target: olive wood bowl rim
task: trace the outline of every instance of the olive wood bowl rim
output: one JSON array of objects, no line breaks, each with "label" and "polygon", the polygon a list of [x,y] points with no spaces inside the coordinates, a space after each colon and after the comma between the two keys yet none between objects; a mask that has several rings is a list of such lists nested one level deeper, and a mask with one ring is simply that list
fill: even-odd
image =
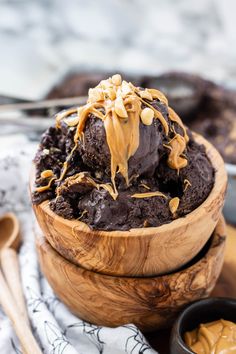
[{"label": "olive wood bowl rim", "polygon": [[[215,179],[213,187],[210,193],[203,203],[191,212],[184,216],[165,224],[155,227],[137,228],[133,228],[124,231],[118,230],[109,231],[92,229],[85,223],[76,219],[66,219],[58,215],[51,210],[49,206],[49,200],[44,201],[36,206],[41,208],[43,213],[47,214],[53,218],[57,218],[57,221],[72,229],[81,230],[84,232],[96,234],[102,237],[118,237],[127,236],[136,237],[149,235],[155,232],[163,233],[166,231],[170,232],[182,226],[191,224],[192,220],[200,219],[204,216],[206,207],[213,202],[218,195],[220,191],[224,189],[224,193],[227,185],[227,175],[223,159],[218,151],[215,147],[199,134],[193,132],[194,140],[199,144],[205,146],[207,156],[212,164],[215,174]],[[34,190],[35,172],[35,168],[33,163],[30,175],[30,194]],[[213,156],[209,156],[209,151],[211,152]]]},{"label": "olive wood bowl rim", "polygon": [[171,272],[165,274],[142,276],[118,275],[108,274],[97,272],[91,269],[87,269],[80,265],[73,263],[63,256],[55,249],[53,247],[47,239],[47,238],[43,233],[41,229],[37,226],[34,231],[36,240],[36,244],[37,246],[43,243],[46,243],[47,251],[51,253],[55,257],[62,262],[66,264],[70,265],[71,269],[77,270],[78,269],[83,272],[92,273],[99,277],[106,278],[115,278],[113,279],[121,278],[127,280],[127,281],[136,279],[137,280],[151,280],[175,276],[179,273],[192,271],[196,268],[198,268],[199,264],[203,262],[210,257],[214,257],[217,253],[219,247],[221,247],[225,244],[227,236],[226,235],[226,225],[225,220],[222,214],[221,215],[211,236],[210,243],[208,248],[201,258],[189,266],[187,264],[183,267]]}]

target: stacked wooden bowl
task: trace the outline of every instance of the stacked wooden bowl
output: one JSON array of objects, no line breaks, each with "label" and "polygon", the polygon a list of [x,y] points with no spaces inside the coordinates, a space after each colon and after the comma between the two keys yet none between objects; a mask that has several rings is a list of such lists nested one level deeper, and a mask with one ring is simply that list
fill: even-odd
[{"label": "stacked wooden bowl", "polygon": [[60,299],[75,313],[85,320],[101,325],[116,326],[132,322],[139,326],[143,330],[150,330],[166,326],[172,321],[180,309],[189,302],[208,296],[215,284],[220,272],[223,261],[223,253],[225,241],[225,228],[221,213],[224,201],[227,179],[223,161],[214,147],[201,137],[196,135],[195,138],[198,143],[205,145],[207,154],[215,170],[215,184],[207,199],[196,209],[185,217],[159,227],[109,232],[92,230],[82,222],[75,220],[70,221],[57,216],[49,207],[49,202],[45,201],[39,205],[34,205],[34,210],[43,234],[37,234],[37,243],[40,261],[42,269],[49,282]]}]

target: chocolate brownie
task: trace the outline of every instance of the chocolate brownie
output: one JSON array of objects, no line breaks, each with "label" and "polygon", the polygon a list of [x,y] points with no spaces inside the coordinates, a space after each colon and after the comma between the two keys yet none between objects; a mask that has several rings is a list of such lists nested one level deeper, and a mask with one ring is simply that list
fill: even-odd
[{"label": "chocolate brownie", "polygon": [[206,154],[204,146],[198,145],[194,140],[192,133],[185,128],[181,120],[169,106],[165,96],[158,90],[138,88],[120,78],[118,74],[106,80],[102,80],[100,84],[89,92],[88,102],[85,106],[61,112],[57,115],[55,127],[48,129],[43,136],[35,158],[36,174],[36,188],[33,194],[33,203],[39,203],[49,199],[51,209],[60,216],[69,219],[78,219],[89,225],[92,229],[103,230],[128,230],[132,228],[159,226],[187,214],[196,208],[207,198],[214,184],[214,170]]}]

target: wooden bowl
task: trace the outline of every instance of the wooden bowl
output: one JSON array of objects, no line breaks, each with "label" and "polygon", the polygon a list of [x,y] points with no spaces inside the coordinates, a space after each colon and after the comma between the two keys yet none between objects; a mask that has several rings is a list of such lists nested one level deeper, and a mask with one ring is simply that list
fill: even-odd
[{"label": "wooden bowl", "polygon": [[[84,223],[77,220],[67,220],[57,215],[50,209],[48,200],[38,205],[34,205],[34,210],[39,224],[45,236],[54,249],[58,251],[61,255],[70,261],[87,269],[106,274],[132,276],[154,275],[165,274],[179,268],[193,258],[203,247],[211,235],[219,219],[223,205],[227,182],[227,176],[222,158],[214,147],[199,135],[195,135],[195,141],[206,146],[206,152],[215,170],[215,184],[207,199],[196,209],[184,217],[158,227],[143,228],[126,231],[93,231]],[[34,183],[34,176],[32,176],[32,183]]]},{"label": "wooden bowl", "polygon": [[172,274],[153,277],[117,277],[93,272],[71,263],[54,250],[42,235],[37,234],[37,247],[41,268],[56,294],[69,308],[73,312],[81,318],[94,324],[112,327],[130,323],[136,324],[141,330],[148,331],[165,327],[171,324],[183,306],[195,300],[208,296],[212,290],[220,273],[223,263],[225,243],[225,226],[223,218],[220,218],[212,237],[199,255],[188,266],[177,272]]}]

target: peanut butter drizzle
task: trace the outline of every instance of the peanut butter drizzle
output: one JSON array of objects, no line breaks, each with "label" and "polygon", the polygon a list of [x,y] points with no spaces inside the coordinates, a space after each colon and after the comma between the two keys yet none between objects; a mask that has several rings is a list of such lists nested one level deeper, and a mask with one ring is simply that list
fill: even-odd
[{"label": "peanut butter drizzle", "polygon": [[98,183],[90,176],[84,172],[81,172],[66,178],[64,182],[61,186],[57,188],[57,195],[61,195],[61,194],[63,191],[64,190],[72,185],[77,184],[85,184],[83,185],[94,187],[99,190],[100,189],[102,188],[109,192],[114,199],[114,193],[113,189],[111,185],[107,183],[107,184]]},{"label": "peanut butter drizzle", "polygon": [[60,122],[63,118],[67,117],[67,116],[77,112],[77,108],[73,107],[67,110],[65,110],[57,114],[56,119],[56,125],[55,123],[56,128],[60,128]]},{"label": "peanut butter drizzle", "polygon": [[132,195],[131,194],[131,198],[148,198],[157,196],[164,197],[166,200],[167,198],[167,196],[161,192],[157,191],[152,192],[138,193],[136,193]]},{"label": "peanut butter drizzle", "polygon": [[139,145],[139,116],[136,112],[140,111],[141,106],[140,102],[131,99],[124,102],[131,104],[133,108],[129,113],[129,119],[120,119],[114,110],[111,111],[110,115],[107,115],[104,121],[104,125],[106,132],[107,141],[111,154],[111,178],[114,189],[116,193],[115,178],[117,169],[125,179],[127,185],[129,185],[128,170],[128,161],[130,157],[134,155]]},{"label": "peanut butter drizzle", "polygon": [[100,107],[102,108],[103,107],[101,104],[97,103],[88,103],[78,113],[79,117],[79,119],[75,135],[74,136],[74,140],[75,144],[77,143],[79,139],[81,139],[85,126],[87,120],[90,114],[94,114],[97,117],[103,120],[104,120],[104,116],[101,112],[96,109]]},{"label": "peanut butter drizzle", "polygon": [[187,188],[192,186],[192,185],[188,179],[184,179],[184,187],[183,191],[184,193],[187,189]]},{"label": "peanut butter drizzle", "polygon": [[168,158],[167,162],[169,167],[173,169],[176,169],[176,166],[178,166],[178,170],[184,167],[186,167],[187,163],[187,159],[185,157],[181,156],[183,153],[186,147],[186,143],[184,137],[183,138],[180,134],[176,134],[174,138],[169,141],[170,152]]},{"label": "peanut butter drizzle", "polygon": [[56,180],[56,177],[54,177],[50,179],[47,185],[39,187],[38,187],[35,189],[37,193],[38,191],[39,193],[47,190],[50,189],[50,188],[52,184],[52,182]]},{"label": "peanut butter drizzle", "polygon": [[148,190],[150,190],[150,187],[143,183],[141,183],[140,186]]},{"label": "peanut butter drizzle", "polygon": [[169,202],[169,208],[172,214],[175,215],[177,210],[179,206],[180,200],[178,197],[176,197],[172,198]]},{"label": "peanut butter drizzle", "polygon": [[167,107],[168,105],[168,101],[165,95],[160,91],[156,89],[147,89],[147,90],[151,95],[153,99],[157,99],[164,103]]},{"label": "peanut butter drizzle", "polygon": [[[158,119],[163,126],[166,135],[170,134],[168,123],[161,113],[141,97],[147,95],[149,100],[153,100],[157,99],[164,104],[168,105],[167,99],[160,91],[153,89],[147,89],[144,91],[123,80],[120,75],[114,75],[107,80],[102,80],[94,89],[90,89],[87,104],[78,108],[72,108],[66,111],[59,113],[56,118],[56,127],[60,129],[61,119],[70,126],[76,127],[74,138],[75,145],[71,152],[64,163],[60,178],[56,181],[62,181],[68,169],[68,163],[73,153],[77,147],[78,141],[83,138],[83,134],[87,119],[93,115],[103,121],[106,134],[107,143],[111,154],[111,180],[113,188],[108,184],[107,190],[115,200],[118,195],[115,182],[116,173],[120,173],[124,178],[127,185],[129,185],[128,166],[128,161],[130,157],[134,155],[139,146],[139,133],[140,115],[142,111],[142,103],[154,111],[154,118]],[[168,162],[169,167],[178,170],[187,165],[187,159],[182,155],[185,149],[188,138],[187,134],[182,122],[175,112],[168,107],[170,120],[176,122],[183,130],[184,136],[177,134],[168,144],[169,153]],[[145,195],[140,193],[138,198],[157,195],[164,196],[161,192],[150,192]],[[77,113],[77,117],[67,117],[73,113]]]},{"label": "peanut butter drizzle", "polygon": [[202,324],[196,329],[190,332],[186,332],[184,336],[185,342],[190,349],[197,354],[230,354],[236,353],[236,324],[232,322],[221,319],[221,320],[208,323]]},{"label": "peanut butter drizzle", "polygon": [[182,121],[175,111],[170,107],[168,107],[169,116],[170,120],[177,123],[182,129],[184,134],[184,137],[186,144],[189,140],[189,138],[187,134],[186,129]]},{"label": "peanut butter drizzle", "polygon": [[156,110],[152,105],[142,99],[140,99],[142,103],[143,103],[150,108],[154,110],[154,117],[159,120],[162,124],[164,128],[165,134],[168,135],[169,131],[169,127],[167,122],[163,116],[160,111]]},{"label": "peanut butter drizzle", "polygon": [[38,187],[35,189],[37,193],[38,191],[39,193],[47,190],[51,188],[52,182],[56,180],[56,178],[52,170],[45,170],[41,172],[41,177],[42,179],[46,179],[50,178],[50,179],[47,185]]},{"label": "peanut butter drizzle", "polygon": [[59,181],[61,181],[64,177],[66,173],[68,168],[68,164],[72,156],[74,151],[75,151],[77,147],[77,143],[76,143],[68,156],[66,160],[63,164],[63,166],[60,177],[58,180]]},{"label": "peanut butter drizzle", "polygon": [[44,170],[41,174],[41,178],[46,179],[44,178],[52,177],[54,174],[52,170]]}]

